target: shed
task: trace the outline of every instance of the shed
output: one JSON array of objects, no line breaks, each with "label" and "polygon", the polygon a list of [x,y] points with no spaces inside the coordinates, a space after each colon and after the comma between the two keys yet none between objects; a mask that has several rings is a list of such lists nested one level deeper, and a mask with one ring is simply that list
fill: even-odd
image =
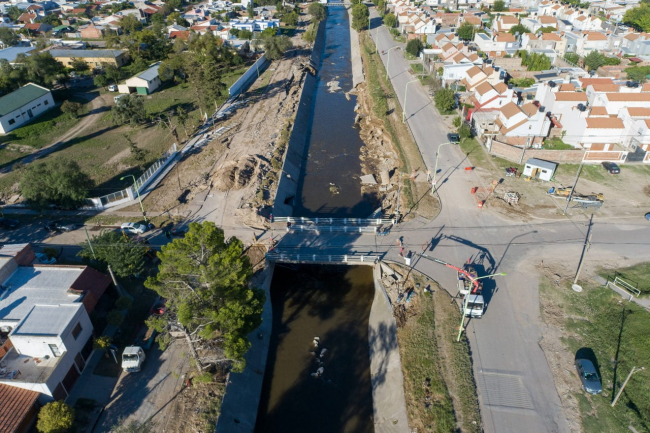
[{"label": "shed", "polygon": [[162,82],[159,76],[158,68],[159,69],[160,62],[157,62],[144,71],[126,80],[125,84],[117,86],[120,93],[136,93],[140,95],[147,95],[153,93],[161,86]]},{"label": "shed", "polygon": [[538,159],[534,158],[531,158],[526,161],[523,171],[523,175],[526,176],[545,181],[550,181],[553,176],[558,164],[553,162]]},{"label": "shed", "polygon": [[50,90],[32,83],[29,83],[19,89],[0,98],[0,133],[6,133],[17,128],[55,106],[53,98]]}]

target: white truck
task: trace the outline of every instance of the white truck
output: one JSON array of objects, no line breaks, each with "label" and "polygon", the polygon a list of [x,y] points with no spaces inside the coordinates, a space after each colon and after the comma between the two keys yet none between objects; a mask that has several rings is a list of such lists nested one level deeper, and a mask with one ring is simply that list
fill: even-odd
[{"label": "white truck", "polygon": [[128,372],[139,372],[141,369],[146,357],[145,353],[142,347],[138,346],[129,346],[124,349],[122,356],[122,364],[121,364],[123,371]]},{"label": "white truck", "polygon": [[[485,302],[482,293],[482,280],[476,280],[472,281],[467,275],[459,271],[458,273],[458,286],[459,294],[461,297],[461,310],[465,310],[464,312],[466,317],[480,318],[483,314],[485,306]],[[477,278],[478,276],[474,267],[469,264],[464,265],[464,270],[473,278]]]}]

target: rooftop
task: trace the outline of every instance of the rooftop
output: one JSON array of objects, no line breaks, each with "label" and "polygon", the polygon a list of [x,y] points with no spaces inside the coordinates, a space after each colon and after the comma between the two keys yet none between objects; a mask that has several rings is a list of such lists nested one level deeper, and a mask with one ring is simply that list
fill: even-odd
[{"label": "rooftop", "polygon": [[125,50],[49,50],[50,54],[54,57],[58,57],[85,58],[116,58],[125,53]]},{"label": "rooftop", "polygon": [[555,170],[558,164],[553,162],[543,160],[535,158],[531,158],[526,161],[526,165],[530,165],[542,168],[551,170]]},{"label": "rooftop", "polygon": [[587,101],[587,97],[586,93],[582,92],[556,92],[555,95],[555,101],[574,101],[585,102]]},{"label": "rooftop", "polygon": [[0,50],[0,59],[6,59],[9,63],[13,63],[19,54],[26,54],[35,49],[35,47],[11,47]]},{"label": "rooftop", "polygon": [[31,409],[35,405],[40,394],[39,392],[29,390],[7,385],[0,384],[0,401],[3,403],[0,406],[0,433],[12,433],[18,431],[20,426],[24,419],[28,416]]},{"label": "rooftop", "polygon": [[57,357],[51,356],[46,359],[45,357],[37,358],[31,356],[19,354],[13,347],[2,360],[5,366],[0,372],[0,382],[10,383],[13,381],[18,381],[32,383],[44,383],[49,377],[54,370],[59,361],[64,357],[61,356]]},{"label": "rooftop", "polygon": [[20,266],[2,285],[5,289],[0,292],[0,321],[19,321],[25,317],[36,304],[54,305],[78,302],[82,299],[81,294],[69,291],[84,270],[84,267],[39,266],[25,267]]},{"label": "rooftop", "polygon": [[61,336],[80,309],[85,307],[80,302],[73,304],[49,305],[35,305],[27,315],[11,332],[11,336]]},{"label": "rooftop", "polygon": [[159,66],[161,62],[157,62],[146,70],[135,76],[138,78],[145,80],[149,82],[155,79],[159,74],[158,72]]},{"label": "rooftop", "polygon": [[625,127],[622,119],[618,118],[609,118],[597,117],[595,118],[586,118],[587,128],[598,129],[624,129]]},{"label": "rooftop", "polygon": [[626,102],[641,102],[650,101],[650,93],[644,93],[606,93],[607,98],[609,101]]},{"label": "rooftop", "polygon": [[0,98],[0,117],[4,116],[22,107],[32,101],[50,92],[49,90],[45,88],[32,83],[29,83],[17,90]]}]

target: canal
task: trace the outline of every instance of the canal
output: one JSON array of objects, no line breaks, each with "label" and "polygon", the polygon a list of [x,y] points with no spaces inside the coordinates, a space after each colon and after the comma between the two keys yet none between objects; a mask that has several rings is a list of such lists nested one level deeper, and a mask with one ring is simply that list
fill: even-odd
[{"label": "canal", "polygon": [[368,320],[374,293],[372,266],[341,266],[293,265],[289,268],[278,264],[275,269],[271,287],[271,301],[273,309],[273,329],[255,431],[259,433],[351,432],[370,433],[374,432],[372,394],[369,365]]},{"label": "canal", "polygon": [[[352,74],[349,20],[347,10],[342,6],[329,6],[327,19],[319,25],[326,25],[325,38],[318,74],[318,82],[312,99],[307,141],[297,192],[297,198],[293,215],[309,217],[321,216],[338,217],[367,217],[380,205],[376,197],[362,194],[360,178],[361,173],[360,150],[364,144],[359,135],[359,130],[354,126],[356,95],[346,95],[352,88]],[[338,82],[339,89],[335,90],[331,82]]]}]

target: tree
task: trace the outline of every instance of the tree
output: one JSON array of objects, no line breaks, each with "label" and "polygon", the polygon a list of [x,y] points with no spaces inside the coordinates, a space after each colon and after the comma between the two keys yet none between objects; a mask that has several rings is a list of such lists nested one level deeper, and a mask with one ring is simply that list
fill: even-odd
[{"label": "tree", "polygon": [[519,33],[517,34],[522,35],[525,33],[531,33],[531,30],[527,27],[521,24],[516,24],[518,25],[513,26],[509,32],[510,33],[514,35],[514,34]]},{"label": "tree", "polygon": [[77,72],[81,72],[89,70],[89,66],[87,62],[80,58],[74,58],[70,65],[71,69]]},{"label": "tree", "polygon": [[46,162],[32,163],[26,167],[20,182],[20,190],[22,194],[34,208],[42,209],[51,204],[56,204],[68,208],[73,208],[82,203],[87,196],[89,189],[93,187],[94,183],[86,174],[81,171],[79,165],[74,161],[61,158],[56,158]]},{"label": "tree", "polygon": [[471,128],[468,124],[463,124],[458,130],[459,137],[464,141],[465,140],[472,137]]},{"label": "tree", "polygon": [[274,27],[268,27],[262,31],[260,35],[260,37],[264,39],[265,38],[272,37],[276,35],[278,31],[278,29]]},{"label": "tree", "polygon": [[118,232],[112,231],[103,231],[98,235],[93,235],[90,241],[91,246],[86,242],[79,245],[83,248],[79,251],[78,256],[88,259],[95,259],[110,266],[115,274],[120,277],[127,277],[142,273],[144,269],[144,257],[148,249],[147,246]]},{"label": "tree", "polygon": [[308,8],[308,12],[312,19],[312,21],[319,22],[325,19],[327,15],[327,11],[323,4],[317,3],[311,3]]},{"label": "tree", "polygon": [[423,44],[421,40],[417,38],[408,41],[406,47],[406,52],[410,54],[414,57],[417,57],[420,51],[424,48]]},{"label": "tree", "polygon": [[143,98],[135,94],[129,94],[119,98],[117,102],[116,106],[112,107],[112,114],[113,124],[120,125],[127,123],[129,123],[132,127],[144,121],[146,117],[146,111],[145,111]]},{"label": "tree", "polygon": [[580,60],[580,56],[578,54],[570,52],[569,52],[564,55],[564,57],[565,59],[570,62],[577,65]]},{"label": "tree", "polygon": [[104,74],[99,74],[94,77],[93,81],[95,85],[101,87],[105,88],[108,84],[108,79],[106,75]]},{"label": "tree", "polygon": [[492,10],[495,12],[500,12],[507,11],[508,9],[505,4],[505,1],[503,0],[496,0],[493,5]]},{"label": "tree", "polygon": [[516,79],[511,79],[509,83],[510,83],[515,87],[526,88],[531,86],[535,83],[535,79],[531,78],[520,78]]},{"label": "tree", "polygon": [[235,37],[235,38],[239,38],[240,29],[234,28],[234,27],[229,30],[229,33]]},{"label": "tree", "polygon": [[104,350],[111,346],[111,337],[107,336],[108,335],[104,335],[99,337],[98,337],[93,340],[93,348],[99,350]]},{"label": "tree", "polygon": [[542,27],[538,30],[541,31],[543,33],[552,33],[558,30],[555,27],[551,26],[545,26],[547,27]]},{"label": "tree", "polygon": [[254,19],[255,17],[255,13],[254,8],[255,6],[253,1],[249,1],[247,8],[247,12],[248,16],[250,19]]},{"label": "tree", "polygon": [[641,3],[639,7],[627,10],[624,16],[623,21],[624,23],[633,27],[639,31],[650,31],[650,6],[646,3]]},{"label": "tree", "polygon": [[294,11],[291,12],[283,15],[281,19],[282,22],[289,26],[296,26],[298,23],[299,19],[299,15]]},{"label": "tree", "polygon": [[352,26],[355,30],[360,31],[369,27],[369,12],[368,7],[364,4],[360,3],[356,4],[352,7]]},{"label": "tree", "polygon": [[17,44],[20,39],[20,37],[16,34],[8,27],[0,26],[0,43],[5,47],[13,46]]},{"label": "tree", "polygon": [[143,26],[139,19],[134,16],[129,14],[125,16],[120,20],[119,24],[120,26],[126,34],[131,34],[138,31],[142,29]]},{"label": "tree", "polygon": [[23,11],[13,4],[12,6],[11,6],[5,10],[6,15],[8,15],[11,20],[15,22],[22,15]]},{"label": "tree", "polygon": [[522,65],[527,67],[527,71],[539,71],[546,70],[550,69],[551,65],[551,59],[543,54],[535,53],[529,54],[526,50],[522,50],[517,53],[522,58]]},{"label": "tree", "polygon": [[646,76],[650,74],[650,66],[635,66],[624,69],[627,75],[627,79],[641,83],[643,83],[647,80]]},{"label": "tree", "polygon": [[154,290],[167,300],[167,307],[175,318],[185,331],[192,355],[197,361],[199,370],[203,369],[205,358],[199,358],[195,350],[195,342],[207,340],[222,346],[225,358],[217,353],[210,355],[210,363],[232,362],[234,371],[241,371],[245,364],[244,356],[250,346],[247,335],[260,325],[265,295],[263,291],[250,286],[252,267],[239,239],[232,237],[226,240],[223,230],[211,222],[195,223],[189,224],[189,231],[185,236],[163,246],[158,256],[161,262],[156,275],[147,279],[145,286]]},{"label": "tree", "polygon": [[253,32],[250,31],[246,29],[243,29],[239,31],[239,37],[240,39],[244,39],[251,40],[253,37]]},{"label": "tree", "polygon": [[79,116],[80,112],[83,110],[83,106],[81,103],[69,101],[70,100],[65,100],[67,101],[64,101],[61,107],[61,111],[65,113],[70,115],[71,118],[75,118]]},{"label": "tree", "polygon": [[38,415],[37,428],[39,432],[46,433],[64,433],[70,430],[74,422],[75,414],[74,409],[62,401],[55,401],[47,404],[41,408]]},{"label": "tree", "polygon": [[394,28],[397,22],[396,16],[392,13],[389,13],[384,16],[383,21],[384,25],[389,28]]},{"label": "tree", "polygon": [[474,35],[475,29],[474,25],[466,21],[465,21],[457,28],[458,37],[463,40],[472,40]]},{"label": "tree", "polygon": [[591,51],[583,60],[584,64],[588,69],[588,71],[594,71],[605,64],[605,56],[601,54],[597,51]]},{"label": "tree", "polygon": [[273,60],[281,59],[286,51],[293,47],[290,39],[286,36],[281,36],[274,36],[271,38],[265,39],[263,45],[264,43],[265,54],[268,59]]},{"label": "tree", "polygon": [[441,113],[444,114],[451,112],[455,107],[455,92],[450,88],[446,88],[440,90],[435,94],[434,99],[436,106]]}]

